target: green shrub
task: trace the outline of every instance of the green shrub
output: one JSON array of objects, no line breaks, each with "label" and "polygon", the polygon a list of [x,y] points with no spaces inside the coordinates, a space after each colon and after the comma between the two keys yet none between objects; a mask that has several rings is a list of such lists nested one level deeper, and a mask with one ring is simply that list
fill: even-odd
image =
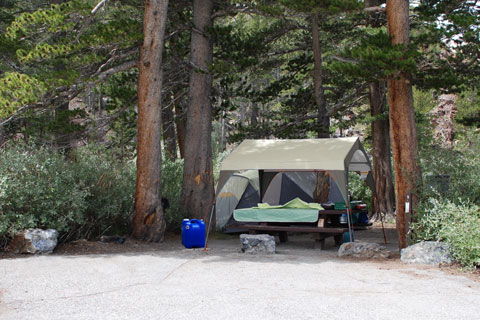
[{"label": "green shrub", "polygon": [[166,212],[167,231],[180,231],[182,219],[184,218],[180,209],[180,203],[181,189],[183,178],[183,159],[178,159],[174,161],[164,158],[162,165],[162,196],[167,198],[170,203],[170,208]]},{"label": "green shrub", "polygon": [[357,173],[353,172],[349,172],[349,189],[351,196],[352,200],[360,200],[364,202],[368,207],[370,211],[372,207],[372,192],[370,188],[365,181],[363,181]]},{"label": "green shrub", "polygon": [[[136,174],[136,160],[123,161],[117,158],[114,152],[102,146],[91,145],[73,150],[67,156],[50,147],[38,147],[33,144],[9,144],[0,154],[0,247],[4,246],[14,233],[25,228],[53,228],[59,230],[61,242],[84,238],[94,239],[103,234],[128,234],[130,225],[130,219],[134,201]],[[162,165],[162,195],[170,200],[170,208],[165,211],[168,231],[179,231],[183,217],[180,210],[180,197],[183,174],[183,160],[172,161],[164,158]]]},{"label": "green shrub", "polygon": [[0,155],[0,240],[3,245],[15,232],[27,228],[53,228],[59,231],[61,241],[83,238],[94,238],[105,233],[126,234],[133,201],[135,186],[135,166],[130,162],[121,162],[112,158],[104,148],[94,147],[86,147],[79,149],[70,155],[73,160],[67,159],[65,155],[47,147],[38,147],[18,143],[6,147]]},{"label": "green shrub", "polygon": [[83,223],[77,227],[75,238],[91,238],[103,234],[127,234],[130,221],[130,215],[133,205],[135,190],[136,169],[134,161],[121,161],[117,159],[111,151],[99,146],[92,145],[76,149],[72,157],[74,159],[70,165],[70,169],[76,177],[77,184],[83,189],[88,190],[88,195],[86,198],[86,209],[83,214]]},{"label": "green shrub", "polygon": [[443,241],[451,245],[453,249],[454,258],[463,265],[471,267],[476,266],[480,266],[480,206],[459,200],[457,204],[447,200],[439,200],[434,198],[430,198],[421,203],[418,208],[419,215],[417,221],[411,225],[411,233],[415,242],[424,240],[437,241]]},{"label": "green shrub", "polygon": [[[460,139],[452,149],[444,149],[431,142],[422,145],[420,151],[420,155],[422,170],[424,177],[424,184],[422,192],[425,198],[444,198],[448,199],[452,202],[457,203],[459,199],[464,199],[480,206],[480,156],[480,135],[474,130],[464,128],[456,136]],[[429,176],[435,176],[437,175],[448,175],[450,180],[448,191],[442,192],[429,183]]]},{"label": "green shrub", "polygon": [[83,212],[87,209],[86,199],[89,195],[89,190],[78,185],[75,173],[64,159],[63,155],[57,153],[47,148],[34,149],[30,146],[21,144],[7,146],[0,154],[0,187],[1,191],[0,198],[0,237],[3,243],[17,231],[23,229],[32,227],[49,228],[57,229],[61,233],[68,233],[75,226],[84,222]]}]

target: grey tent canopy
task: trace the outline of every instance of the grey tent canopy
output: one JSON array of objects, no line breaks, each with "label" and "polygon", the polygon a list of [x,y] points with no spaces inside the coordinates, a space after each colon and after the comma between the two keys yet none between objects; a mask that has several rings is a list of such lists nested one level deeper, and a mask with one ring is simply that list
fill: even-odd
[{"label": "grey tent canopy", "polygon": [[375,188],[370,161],[358,137],[347,138],[309,139],[275,140],[271,139],[257,140],[244,140],[222,163],[216,190],[217,199],[229,179],[236,173],[252,170],[258,173],[258,183],[254,183],[259,190],[259,197],[260,201],[264,200],[265,193],[275,176],[281,172],[311,172],[326,171],[335,183],[344,202],[349,206],[348,196],[348,171],[354,171],[360,173],[366,178],[366,182],[375,193]]}]

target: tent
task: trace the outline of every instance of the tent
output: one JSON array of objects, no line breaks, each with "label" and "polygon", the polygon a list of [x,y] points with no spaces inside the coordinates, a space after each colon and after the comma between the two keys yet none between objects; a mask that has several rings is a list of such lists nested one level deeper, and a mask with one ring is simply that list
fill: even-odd
[{"label": "tent", "polygon": [[230,220],[234,209],[248,208],[256,206],[260,201],[259,187],[258,170],[250,170],[242,173],[234,173],[226,183],[216,197],[216,220],[217,228],[223,228]]},{"label": "tent", "polygon": [[360,141],[356,136],[351,138],[311,139],[277,140],[244,140],[222,163],[216,190],[216,204],[217,227],[222,229],[229,220],[234,209],[254,206],[259,202],[267,202],[272,205],[284,203],[293,196],[297,196],[306,201],[310,201],[315,182],[315,172],[326,171],[333,182],[330,197],[332,201],[344,201],[349,208],[348,193],[348,171],[360,172],[374,192],[375,189],[370,161]]},{"label": "tent", "polygon": [[[218,228],[222,228],[226,225],[234,224],[232,214],[235,209],[249,208],[254,207],[260,202],[259,177],[258,170],[249,170],[239,173],[234,173],[225,184],[216,199],[216,223]],[[279,172],[272,180],[264,194],[262,201],[271,205],[283,205],[297,197],[306,202],[313,202],[313,194],[316,184],[316,172]],[[335,202],[343,200],[338,189],[331,178],[330,183],[331,185],[329,197],[329,201]]]}]

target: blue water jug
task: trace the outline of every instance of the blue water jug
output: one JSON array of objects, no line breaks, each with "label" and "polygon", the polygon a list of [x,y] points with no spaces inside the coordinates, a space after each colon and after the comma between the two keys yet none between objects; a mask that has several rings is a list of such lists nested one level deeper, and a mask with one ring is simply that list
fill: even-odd
[{"label": "blue water jug", "polygon": [[193,219],[184,219],[182,222],[182,244],[187,248],[201,248],[205,247],[205,224],[203,220]]}]

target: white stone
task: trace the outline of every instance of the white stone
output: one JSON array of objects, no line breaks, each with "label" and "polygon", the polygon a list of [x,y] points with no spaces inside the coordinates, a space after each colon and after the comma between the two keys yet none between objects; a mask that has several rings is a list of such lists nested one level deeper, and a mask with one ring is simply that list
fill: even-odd
[{"label": "white stone", "polygon": [[406,263],[415,264],[426,264],[433,265],[446,264],[450,264],[453,262],[450,247],[445,243],[433,241],[423,241],[408,247],[401,250],[401,261]]},{"label": "white stone", "polygon": [[385,247],[375,243],[359,242],[346,242],[348,243],[343,243],[340,247],[338,251],[338,256],[341,257],[349,256],[358,258],[387,259],[390,255],[389,251]]},{"label": "white stone", "polygon": [[241,248],[242,252],[253,254],[275,254],[275,240],[273,236],[266,234],[260,234],[256,235],[250,234],[241,234],[240,236]]},{"label": "white stone", "polygon": [[12,246],[17,253],[51,253],[57,245],[58,232],[53,229],[41,230],[43,229],[28,229],[21,232],[17,233],[12,241]]}]

